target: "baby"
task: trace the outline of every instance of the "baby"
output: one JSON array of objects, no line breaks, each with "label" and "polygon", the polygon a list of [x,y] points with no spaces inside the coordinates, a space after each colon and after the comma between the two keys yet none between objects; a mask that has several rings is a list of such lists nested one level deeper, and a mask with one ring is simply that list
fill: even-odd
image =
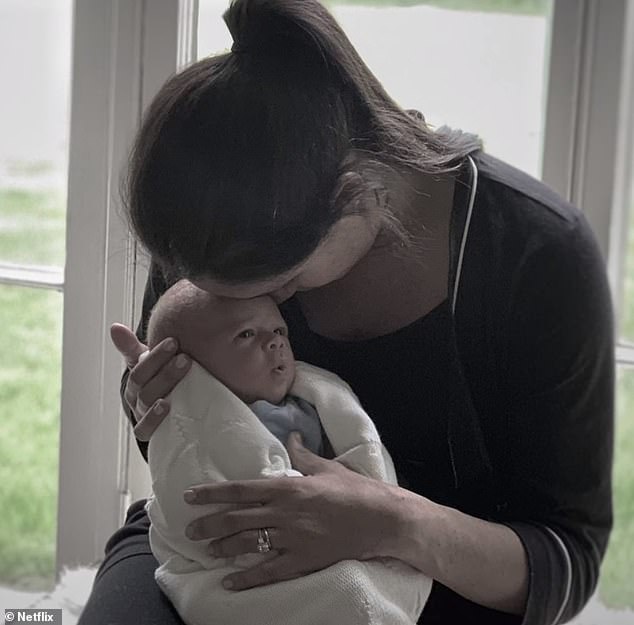
[{"label": "baby", "polygon": [[295,377],[295,361],[287,334],[287,327],[274,301],[268,296],[245,300],[219,298],[199,289],[187,280],[181,280],[169,289],[157,303],[149,321],[147,335],[150,349],[168,336],[177,337],[181,349],[249,406],[264,425],[285,445],[291,431],[295,430],[301,432],[303,445],[318,455],[333,458],[333,452],[314,407],[303,399],[288,394]]},{"label": "baby", "polygon": [[364,561],[346,560],[296,579],[234,592],[223,589],[221,581],[228,573],[252,567],[278,555],[274,544],[271,551],[226,558],[211,557],[206,548],[209,541],[192,541],[184,536],[184,527],[195,518],[236,507],[231,505],[190,506],[183,501],[183,493],[190,485],[218,481],[302,475],[293,469],[285,445],[290,431],[300,431],[304,446],[367,476],[397,484],[393,463],[375,428],[348,385],[332,373],[294,360],[285,324],[275,303],[268,295],[243,301],[216,297],[183,280],[171,287],[155,305],[148,327],[148,342],[150,349],[167,336],[176,337],[182,350],[193,358],[192,368],[170,395],[171,411],[151,437],[148,450],[153,492],[146,506],[151,523],[150,544],[159,565],[154,576],[187,625],[210,625],[232,623],[247,625],[285,624],[322,625],[345,623],[349,625],[415,625],[431,589],[431,580],[400,560],[382,557]]}]

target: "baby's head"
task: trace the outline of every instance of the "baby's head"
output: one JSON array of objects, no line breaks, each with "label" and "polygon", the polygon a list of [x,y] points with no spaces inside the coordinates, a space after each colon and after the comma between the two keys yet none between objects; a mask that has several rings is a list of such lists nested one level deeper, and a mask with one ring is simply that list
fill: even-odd
[{"label": "baby's head", "polygon": [[295,361],[287,336],[287,327],[274,301],[268,295],[250,299],[236,299],[220,298],[198,288],[186,280],[181,280],[165,292],[153,309],[147,330],[148,345],[150,349],[169,335],[177,339],[181,350],[189,355],[247,404],[262,399],[278,404],[287,394],[295,377]]}]

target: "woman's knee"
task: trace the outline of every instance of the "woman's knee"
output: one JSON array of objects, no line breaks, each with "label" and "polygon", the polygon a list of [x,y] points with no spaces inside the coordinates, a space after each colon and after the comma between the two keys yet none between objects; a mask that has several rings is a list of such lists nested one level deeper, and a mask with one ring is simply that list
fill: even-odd
[{"label": "woman's knee", "polygon": [[130,551],[126,553],[120,551],[117,558],[104,562],[95,581],[91,594],[79,620],[78,625],[97,625],[109,623],[116,623],[120,625],[183,625],[182,621],[168,599],[162,592],[153,577],[158,564],[152,553],[147,553]]}]

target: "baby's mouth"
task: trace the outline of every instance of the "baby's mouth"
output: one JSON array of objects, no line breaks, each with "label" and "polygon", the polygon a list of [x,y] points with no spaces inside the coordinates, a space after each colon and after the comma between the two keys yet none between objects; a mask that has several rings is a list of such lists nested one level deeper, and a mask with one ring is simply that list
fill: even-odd
[{"label": "baby's mouth", "polygon": [[285,372],[287,367],[285,364],[281,364],[275,367],[274,367],[273,371],[281,373]]}]

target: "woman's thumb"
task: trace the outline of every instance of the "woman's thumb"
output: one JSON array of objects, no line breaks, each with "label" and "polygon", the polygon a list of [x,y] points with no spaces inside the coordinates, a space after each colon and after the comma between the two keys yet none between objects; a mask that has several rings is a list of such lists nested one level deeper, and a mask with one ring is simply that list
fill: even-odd
[{"label": "woman's thumb", "polygon": [[304,446],[300,432],[293,432],[289,434],[287,441],[287,448],[292,465],[296,469],[305,475],[312,475],[324,470],[329,466],[329,461],[322,458]]},{"label": "woman's thumb", "polygon": [[129,367],[133,367],[137,364],[140,354],[147,351],[147,346],[140,342],[133,331],[123,324],[113,323],[110,329],[110,335],[113,343],[117,350],[121,353]]}]

